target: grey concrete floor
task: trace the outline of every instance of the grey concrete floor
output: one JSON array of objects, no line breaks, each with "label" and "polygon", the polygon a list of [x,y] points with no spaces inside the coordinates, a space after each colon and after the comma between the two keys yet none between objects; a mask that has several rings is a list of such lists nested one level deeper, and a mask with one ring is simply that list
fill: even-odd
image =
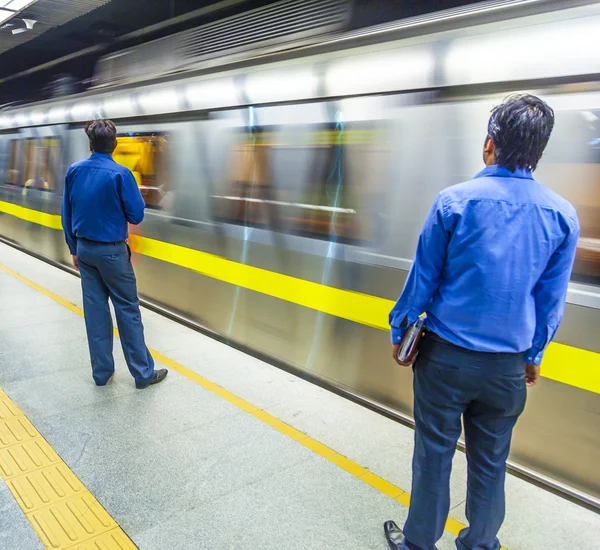
[{"label": "grey concrete floor", "polygon": [[[402,524],[407,508],[174,371],[163,384],[138,393],[115,340],[116,375],[114,383],[102,389],[93,385],[82,318],[0,270],[0,385],[142,550],[247,548],[252,549],[385,549],[381,526],[390,517]],[[410,490],[413,431],[273,367],[145,310],[143,314],[149,346],[291,425],[403,489]],[[507,486],[508,515],[500,539],[509,550],[534,550],[551,548],[600,549],[600,516],[508,475]],[[80,307],[81,295],[78,279],[0,244],[0,263]],[[0,548],[31,549],[42,547],[5,486],[0,483]],[[456,454],[452,482],[452,516],[464,522],[465,456]],[[453,537],[446,532],[438,550],[454,549]]]}]

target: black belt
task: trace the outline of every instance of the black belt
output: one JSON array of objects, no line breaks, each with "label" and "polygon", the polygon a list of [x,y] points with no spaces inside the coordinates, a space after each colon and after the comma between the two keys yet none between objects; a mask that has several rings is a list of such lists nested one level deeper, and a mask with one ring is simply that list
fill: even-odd
[{"label": "black belt", "polygon": [[81,240],[89,243],[101,245],[116,245],[121,244],[126,242],[125,240],[115,241],[110,242],[102,241],[98,241],[82,237],[77,237],[78,240]]},{"label": "black belt", "polygon": [[446,340],[435,333],[429,330],[426,331],[426,336],[435,341],[439,343],[440,343],[451,346],[460,348],[461,347]]},{"label": "black belt", "polygon": [[491,356],[522,356],[524,352],[488,352],[473,350],[468,349],[448,341],[431,331],[427,330],[425,335],[435,342],[439,343],[456,348],[464,352],[474,354],[481,354]]}]

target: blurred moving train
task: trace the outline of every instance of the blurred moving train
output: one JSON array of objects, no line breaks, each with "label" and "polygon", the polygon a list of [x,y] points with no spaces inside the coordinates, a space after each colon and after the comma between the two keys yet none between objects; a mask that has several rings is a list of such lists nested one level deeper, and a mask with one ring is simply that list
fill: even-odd
[{"label": "blurred moving train", "polygon": [[[443,188],[469,178],[482,168],[481,153],[490,109],[511,92],[527,90],[542,96],[556,111],[556,127],[536,177],[571,201],[578,209],[582,231],[563,324],[543,363],[543,383],[529,394],[529,405],[515,432],[511,469],[600,508],[600,90],[597,31],[600,27],[599,2],[494,1],[352,33],[334,32],[347,7],[342,1],[323,2],[287,0],[273,7],[135,48],[101,60],[96,87],[82,95],[9,109],[0,113],[0,233],[4,240],[63,265],[70,265],[59,218],[64,175],[68,166],[89,153],[83,123],[94,117],[114,118],[121,133],[114,159],[132,170],[148,206],[146,219],[131,235],[140,291],[146,300],[227,340],[395,417],[410,419],[412,398],[411,372],[391,362],[386,316],[403,285],[422,223],[435,195]],[[302,15],[299,5],[330,9],[327,22],[319,27]],[[295,25],[276,25],[277,8]],[[282,29],[278,37],[260,35],[264,28]]]}]

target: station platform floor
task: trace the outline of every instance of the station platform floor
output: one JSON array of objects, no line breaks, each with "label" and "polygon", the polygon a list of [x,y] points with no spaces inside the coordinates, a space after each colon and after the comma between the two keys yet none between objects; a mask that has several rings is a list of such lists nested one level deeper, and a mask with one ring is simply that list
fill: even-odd
[{"label": "station platform floor", "polygon": [[[33,550],[38,548],[119,549],[326,549],[385,550],[382,522],[392,518],[402,525],[409,501],[413,430],[150,311],[142,310],[148,343],[158,363],[170,369],[166,382],[138,392],[125,365],[119,342],[115,339],[116,374],[113,383],[99,389],[91,379],[79,279],[0,243],[0,478],[0,549]],[[571,549],[596,550],[600,547],[600,515],[509,475],[507,481],[507,518],[500,535],[507,550]],[[466,521],[464,514],[466,467],[464,454],[457,452],[452,479],[452,510],[438,550],[455,549],[454,538]]]}]

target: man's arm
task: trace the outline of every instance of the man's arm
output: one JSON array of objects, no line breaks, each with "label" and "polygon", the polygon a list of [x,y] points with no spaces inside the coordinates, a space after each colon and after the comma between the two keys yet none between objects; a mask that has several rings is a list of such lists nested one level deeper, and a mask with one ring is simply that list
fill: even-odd
[{"label": "man's arm", "polygon": [[[534,288],[534,296],[536,312],[536,329],[534,335],[532,348],[526,352],[525,358],[528,365],[539,366],[546,348],[554,337],[562,319],[564,311],[568,286],[576,252],[577,243],[579,235],[579,227],[577,220],[573,220],[569,233],[561,244],[551,257],[542,275]],[[528,367],[534,372],[534,367]],[[531,386],[538,380],[534,380]]]},{"label": "man's arm", "polygon": [[449,233],[446,227],[444,206],[442,195],[438,195],[429,213],[419,238],[415,258],[401,295],[391,312],[389,318],[394,357],[397,358],[397,351],[407,327],[416,321],[425,310],[438,288],[444,267],[449,239]]},{"label": "man's arm", "polygon": [[77,242],[72,227],[72,209],[70,197],[70,180],[72,171],[70,168],[65,178],[61,215],[63,229],[65,235],[65,239],[71,254],[73,256],[75,267],[78,268],[78,265],[76,257],[77,253]]},{"label": "man's arm", "polygon": [[120,192],[126,218],[129,223],[137,225],[142,221],[144,217],[145,203],[139,189],[135,179],[129,170],[128,170],[118,176],[121,179],[120,184]]}]

